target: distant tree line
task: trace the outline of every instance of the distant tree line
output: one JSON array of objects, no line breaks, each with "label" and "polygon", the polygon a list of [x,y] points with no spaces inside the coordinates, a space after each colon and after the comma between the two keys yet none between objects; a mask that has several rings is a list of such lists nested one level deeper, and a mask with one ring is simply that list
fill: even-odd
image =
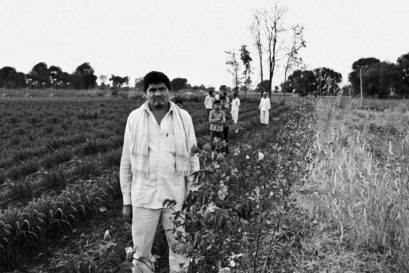
[{"label": "distant tree line", "polygon": [[[105,75],[95,76],[94,70],[90,64],[86,62],[78,66],[72,74],[64,71],[58,66],[50,65],[49,67],[44,61],[37,64],[26,74],[22,72],[18,72],[14,67],[6,66],[0,69],[0,88],[11,89],[21,89],[23,88],[38,89],[52,88],[57,89],[85,89],[98,88],[103,89],[107,88],[118,89],[129,85],[129,77],[124,75],[124,77],[112,74],[110,78]],[[185,89],[189,89],[194,91],[201,90],[205,91],[214,90],[214,87],[206,87],[204,84],[191,86],[186,78],[178,77],[171,80],[171,86],[173,91],[177,91]],[[136,78],[134,87],[137,89],[142,90],[143,86],[142,82],[142,78]],[[110,84],[106,83],[108,79],[112,83]],[[100,83],[98,86],[97,79],[99,78]]]},{"label": "distant tree line", "polygon": [[362,90],[363,96],[367,96],[381,98],[389,98],[393,97],[400,98],[409,98],[409,52],[400,56],[395,63],[386,62],[372,57],[370,58],[362,58],[353,63],[352,67],[352,71],[349,75],[349,80],[351,84],[351,92],[354,96],[360,94],[361,90],[361,77],[362,79]]},{"label": "distant tree line", "polygon": [[[311,70],[295,70],[281,86],[282,91],[286,93],[298,93],[301,95],[337,95],[341,93],[344,95],[359,96],[361,92],[361,79],[362,81],[362,92],[364,97],[385,98],[409,98],[409,52],[400,56],[395,63],[383,61],[373,57],[367,58],[361,58],[352,64],[352,73],[351,71],[348,78],[350,85],[345,86],[341,89],[338,84],[343,80],[341,74],[329,68],[324,67]],[[256,89],[261,90],[268,88],[268,82],[259,83]]]},{"label": "distant tree line", "polygon": [[0,69],[0,88],[13,89],[19,89],[23,88],[38,89],[50,88],[61,89],[87,89],[95,87],[97,78],[94,74],[94,70],[89,63],[84,63],[78,66],[73,73],[64,72],[60,67],[52,65],[49,68],[46,63],[41,62],[33,66],[30,72],[26,74],[19,72],[14,68],[9,66],[6,66]]},{"label": "distant tree line", "polygon": [[[325,67],[323,67],[310,70],[295,70],[292,74],[288,76],[287,80],[281,84],[281,89],[283,93],[298,93],[303,96],[311,94],[312,95],[319,96],[338,95],[341,91],[341,90],[338,84],[342,82],[342,75],[339,73],[329,68]],[[268,83],[263,83],[266,85]],[[278,87],[275,88],[278,90]]]}]

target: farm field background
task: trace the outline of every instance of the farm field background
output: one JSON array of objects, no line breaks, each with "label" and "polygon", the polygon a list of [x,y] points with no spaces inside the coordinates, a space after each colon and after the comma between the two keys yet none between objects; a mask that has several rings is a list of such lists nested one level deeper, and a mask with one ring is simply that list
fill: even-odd
[{"label": "farm field background", "polygon": [[[240,125],[233,129],[231,153],[221,159],[203,150],[201,154],[203,169],[210,170],[213,175],[198,179],[198,183],[203,183],[202,191],[208,198],[201,198],[203,214],[187,213],[203,226],[199,234],[202,239],[188,253],[196,259],[194,272],[404,272],[409,269],[408,260],[407,226],[408,222],[407,150],[408,108],[406,103],[400,101],[384,103],[366,101],[362,109],[360,102],[342,98],[289,98],[285,105],[278,104],[281,97],[276,97],[271,112],[271,124],[266,127],[259,127],[258,98],[243,103],[240,114]],[[123,98],[91,96],[77,97],[29,97],[9,98],[2,96],[1,100],[0,160],[0,269],[13,272],[128,272],[124,248],[130,246],[130,228],[124,224],[120,216],[121,196],[118,184],[118,168],[126,116],[142,102]],[[206,114],[202,100],[185,102],[185,108],[192,115],[200,148],[207,140]],[[158,272],[167,272],[166,244],[162,231],[158,229],[154,252],[158,256],[156,266]],[[195,234],[199,231],[190,226],[187,233]],[[103,236],[108,229],[109,237]]]}]

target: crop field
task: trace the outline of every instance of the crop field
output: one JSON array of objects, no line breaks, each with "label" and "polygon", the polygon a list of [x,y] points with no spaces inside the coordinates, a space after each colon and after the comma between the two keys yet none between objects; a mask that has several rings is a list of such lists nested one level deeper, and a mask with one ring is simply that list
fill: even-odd
[{"label": "crop field", "polygon": [[[409,271],[408,216],[408,149],[409,109],[403,101],[370,108],[352,100],[345,101],[340,98],[289,98],[284,105],[273,99],[269,126],[259,126],[258,99],[242,103],[238,125],[231,129],[230,153],[225,155],[207,149],[208,129],[202,100],[185,102],[185,108],[192,116],[200,150],[201,170],[195,176],[194,184],[198,189],[196,196],[188,200],[183,223],[186,229],[184,253],[190,258],[189,272],[403,272]],[[99,97],[0,97],[1,131],[0,136],[0,272],[129,272],[132,265],[124,249],[132,246],[130,226],[121,218],[122,201],[118,174],[124,128],[127,115],[141,104],[142,100]],[[167,245],[162,228],[158,228],[153,248],[156,272],[168,272]]]}]

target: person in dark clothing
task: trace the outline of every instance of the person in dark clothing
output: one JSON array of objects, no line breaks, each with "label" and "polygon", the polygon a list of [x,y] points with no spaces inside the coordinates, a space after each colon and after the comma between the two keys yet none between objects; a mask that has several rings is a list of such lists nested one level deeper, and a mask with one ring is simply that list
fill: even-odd
[{"label": "person in dark clothing", "polygon": [[225,121],[225,115],[224,111],[221,110],[221,104],[220,100],[215,100],[214,106],[214,110],[210,111],[209,118],[210,127],[210,131],[211,135],[210,134],[211,145],[214,146],[216,137],[219,141],[223,139],[223,129]]},{"label": "person in dark clothing", "polygon": [[228,139],[229,131],[229,126],[232,122],[232,117],[230,112],[228,108],[226,108],[227,103],[226,98],[227,97],[221,97],[221,110],[224,111],[225,115],[225,118],[226,122],[224,123],[223,130],[223,137],[225,144],[224,152],[227,154],[228,154],[229,141]]}]

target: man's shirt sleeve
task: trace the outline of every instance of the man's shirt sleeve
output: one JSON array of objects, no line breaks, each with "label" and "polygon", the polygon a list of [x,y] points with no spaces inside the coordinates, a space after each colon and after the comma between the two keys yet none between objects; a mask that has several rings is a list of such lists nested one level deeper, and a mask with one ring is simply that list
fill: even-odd
[{"label": "man's shirt sleeve", "polygon": [[129,121],[131,120],[128,117],[127,123],[125,129],[124,139],[124,143],[122,153],[120,167],[120,184],[123,197],[123,205],[132,205],[131,196],[132,173],[131,171],[130,150],[129,146],[130,146],[131,133]]},{"label": "man's shirt sleeve", "polygon": [[[192,148],[195,144],[197,147],[197,142],[196,138],[193,124],[191,116],[187,113],[187,120],[186,124],[187,122],[186,130],[187,128],[187,133],[191,147],[189,147],[190,151],[190,153]],[[200,166],[199,157],[195,154],[190,157],[190,173],[187,177],[188,187],[189,187],[192,180],[191,172],[192,173],[200,170]]]}]

